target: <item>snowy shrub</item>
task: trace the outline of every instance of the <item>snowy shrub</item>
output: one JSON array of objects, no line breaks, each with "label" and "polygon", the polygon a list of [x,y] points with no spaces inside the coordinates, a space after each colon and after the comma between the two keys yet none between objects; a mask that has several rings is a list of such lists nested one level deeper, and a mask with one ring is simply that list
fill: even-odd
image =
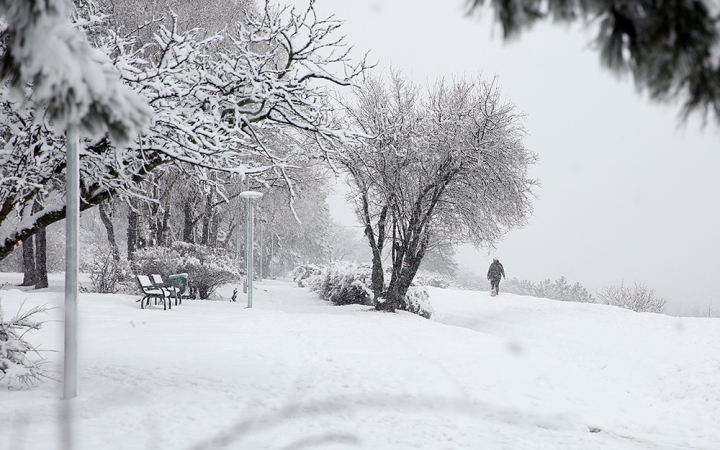
[{"label": "snowy shrub", "polygon": [[371,285],[371,266],[366,263],[335,262],[327,266],[321,279],[319,285],[319,293],[323,299],[330,301],[336,305],[358,304],[365,305],[373,305],[373,297]]},{"label": "snowy shrub", "polygon": [[423,286],[411,286],[408,291],[399,309],[405,310],[412,313],[417,314],[427,319],[429,319],[434,311],[429,300],[429,295],[426,288]]},{"label": "snowy shrub", "polygon": [[292,273],[293,281],[295,281],[299,287],[313,287],[314,284],[318,283],[320,279],[323,275],[326,267],[313,264],[305,264],[295,268]]},{"label": "snowy shrub", "polygon": [[131,262],[131,267],[136,274],[143,274],[145,275],[158,274],[162,275],[164,279],[169,275],[180,272],[181,259],[180,254],[172,248],[160,246],[141,248],[133,253],[133,259]]},{"label": "snowy shrub", "polygon": [[422,271],[417,273],[413,281],[414,284],[422,286],[430,286],[445,289],[453,285],[453,281],[449,275],[442,274]]},{"label": "snowy shrub", "polygon": [[[520,280],[516,278],[512,278],[501,282],[501,291],[515,294],[520,295],[535,295],[535,287],[533,283],[527,280]],[[488,291],[490,288],[489,281],[488,283]]]},{"label": "snowy shrub", "polygon": [[577,282],[568,288],[567,295],[560,300],[569,301],[589,303],[595,303],[595,298],[582,286]]},{"label": "snowy shrub", "polygon": [[237,261],[224,249],[182,242],[174,242],[172,248],[180,254],[181,261],[178,272],[188,273],[188,283],[190,290],[190,295],[194,298],[196,293],[202,299],[206,299],[221,285],[239,281],[243,278],[244,272]]},{"label": "snowy shrub", "polygon": [[636,283],[633,288],[628,287],[621,283],[620,287],[616,286],[604,287],[597,293],[598,297],[602,303],[609,305],[617,306],[639,312],[644,312],[663,313],[667,302],[664,298],[660,297],[656,294],[655,290],[644,285]]},{"label": "snowy shrub", "polygon": [[500,291],[522,295],[529,295],[537,297],[563,301],[594,303],[596,299],[579,283],[570,285],[564,277],[554,281],[547,279],[537,284],[535,284],[527,280],[519,280],[515,278],[501,283]]},{"label": "snowy shrub", "polygon": [[101,248],[95,247],[89,262],[80,264],[81,271],[89,273],[91,282],[89,291],[100,293],[116,293],[120,291],[126,291],[126,287],[131,274],[129,263],[125,259],[115,260],[111,248]]},{"label": "snowy shrub", "polygon": [[0,306],[0,380],[6,381],[7,387],[32,387],[40,382],[51,378],[43,368],[45,359],[39,356],[38,349],[25,340],[25,334],[31,330],[39,330],[43,322],[36,322],[33,317],[39,313],[45,313],[48,309],[44,304],[30,309],[24,312],[20,312],[12,319],[6,321]]},{"label": "snowy shrub", "polygon": [[192,298],[208,299],[219,286],[232,282],[236,282],[242,279],[243,273],[238,262],[223,249],[182,242],[174,242],[171,247],[150,247],[136,251],[132,263],[134,271],[138,274],[160,274],[166,282],[170,275],[178,273],[187,273],[189,292]]},{"label": "snowy shrub", "polygon": [[[296,268],[293,272],[293,276],[299,286],[308,288],[319,293],[322,298],[331,302],[336,305],[359,304],[363,305],[374,306],[375,302],[371,285],[371,275],[372,267],[370,263],[362,263],[337,261],[326,266],[316,265],[306,265]],[[433,311],[430,304],[427,289],[423,286],[411,286],[402,302],[398,305],[398,309],[408,311],[429,319]],[[387,282],[390,278],[390,273],[385,278]]]}]

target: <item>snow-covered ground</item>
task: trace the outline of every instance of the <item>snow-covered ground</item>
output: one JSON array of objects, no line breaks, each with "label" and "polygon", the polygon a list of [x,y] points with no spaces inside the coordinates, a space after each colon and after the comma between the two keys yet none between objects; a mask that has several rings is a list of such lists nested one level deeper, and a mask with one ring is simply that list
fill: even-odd
[{"label": "snow-covered ground", "polygon": [[[569,303],[505,294],[492,298],[485,292],[430,289],[430,298],[436,313],[430,321],[408,313],[379,313],[362,306],[333,307],[310,292],[285,281],[258,281],[252,310],[226,300],[187,301],[167,312],[155,307],[141,311],[135,296],[86,294],[80,296],[79,396],[71,402],[75,449],[274,449],[335,448],[398,449],[720,449],[720,319],[675,317],[636,313],[609,306]],[[0,390],[0,449],[60,449],[61,383],[47,382],[34,390]],[[4,314],[12,316],[24,300],[26,308],[45,303],[55,307],[43,329],[27,337],[47,349],[62,349],[62,291],[56,278],[49,290],[33,291],[6,285],[0,292]],[[51,369],[60,373],[61,353],[50,353]],[[0,281],[20,282],[20,275],[4,274]],[[233,287],[228,285],[220,294],[227,300]]]}]

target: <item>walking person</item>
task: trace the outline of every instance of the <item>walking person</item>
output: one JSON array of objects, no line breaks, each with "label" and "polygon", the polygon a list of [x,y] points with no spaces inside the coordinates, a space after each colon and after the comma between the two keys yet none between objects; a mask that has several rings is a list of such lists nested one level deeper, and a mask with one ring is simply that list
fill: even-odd
[{"label": "walking person", "polygon": [[493,257],[493,262],[490,266],[487,274],[487,278],[491,283],[491,295],[499,295],[499,285],[501,277],[505,278],[505,274],[503,266],[499,261],[497,257]]}]

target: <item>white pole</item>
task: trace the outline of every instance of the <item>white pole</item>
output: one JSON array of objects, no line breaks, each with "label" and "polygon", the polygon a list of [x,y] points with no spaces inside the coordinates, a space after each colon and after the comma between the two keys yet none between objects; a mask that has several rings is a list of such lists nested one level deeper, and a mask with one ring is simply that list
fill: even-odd
[{"label": "white pole", "polygon": [[247,202],[246,239],[246,269],[248,304],[248,308],[252,308],[253,284],[253,228],[254,222],[253,199],[260,199],[264,195],[260,192],[246,190],[240,194],[241,197],[246,198]]},{"label": "white pole", "polygon": [[240,234],[240,216],[239,210],[237,216],[237,221],[235,233],[235,252],[236,264],[239,257]]},{"label": "white pole", "polygon": [[271,228],[271,242],[270,257],[268,263],[268,267],[269,267],[268,271],[269,273],[268,275],[271,279],[273,275],[273,265],[272,267],[274,256],[274,244],[275,236],[274,231],[273,233]]},{"label": "white pole", "polygon": [[63,400],[61,410],[61,433],[62,449],[67,450],[72,450],[73,446],[72,414],[70,400],[77,396],[77,309],[78,287],[78,235],[79,213],[79,177],[78,132],[76,126],[72,125],[66,129],[66,254],[65,281],[65,315],[64,340]]},{"label": "white pole", "polygon": [[[248,294],[248,308],[252,308],[252,236],[251,232],[252,214],[252,202],[250,198],[246,196],[246,232],[245,247],[246,283]],[[249,177],[246,177],[246,192],[249,191]]]},{"label": "white pole", "polygon": [[63,398],[67,400],[77,396],[77,310],[78,288],[78,236],[79,214],[79,177],[78,132],[76,126],[72,125],[67,128],[66,200],[66,257],[65,280],[65,331],[64,354],[64,383]]},{"label": "white pole", "polygon": [[263,242],[263,236],[264,226],[261,217],[259,220],[259,252],[260,250],[259,257],[259,280],[263,280],[264,276],[263,269],[264,249]]},{"label": "white pole", "polygon": [[248,225],[248,263],[247,275],[248,285],[248,308],[252,308],[253,288],[253,243],[254,221],[254,206],[252,200],[248,199],[249,204]]}]

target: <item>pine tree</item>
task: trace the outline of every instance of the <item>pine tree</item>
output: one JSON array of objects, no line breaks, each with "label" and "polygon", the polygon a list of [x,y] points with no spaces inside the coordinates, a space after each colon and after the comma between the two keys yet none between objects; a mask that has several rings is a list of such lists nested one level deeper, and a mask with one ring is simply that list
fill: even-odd
[{"label": "pine tree", "polygon": [[604,66],[618,73],[632,73],[637,86],[648,91],[651,98],[657,101],[666,101],[678,98],[683,99],[683,118],[697,110],[705,115],[712,112],[720,122],[720,70],[718,70],[720,37],[719,16],[708,7],[713,3],[703,0],[468,0],[470,11],[477,10],[487,2],[494,10],[496,19],[500,22],[506,39],[515,37],[538,21],[547,19],[557,23],[567,23],[583,19],[587,25],[599,23],[596,43]]}]

